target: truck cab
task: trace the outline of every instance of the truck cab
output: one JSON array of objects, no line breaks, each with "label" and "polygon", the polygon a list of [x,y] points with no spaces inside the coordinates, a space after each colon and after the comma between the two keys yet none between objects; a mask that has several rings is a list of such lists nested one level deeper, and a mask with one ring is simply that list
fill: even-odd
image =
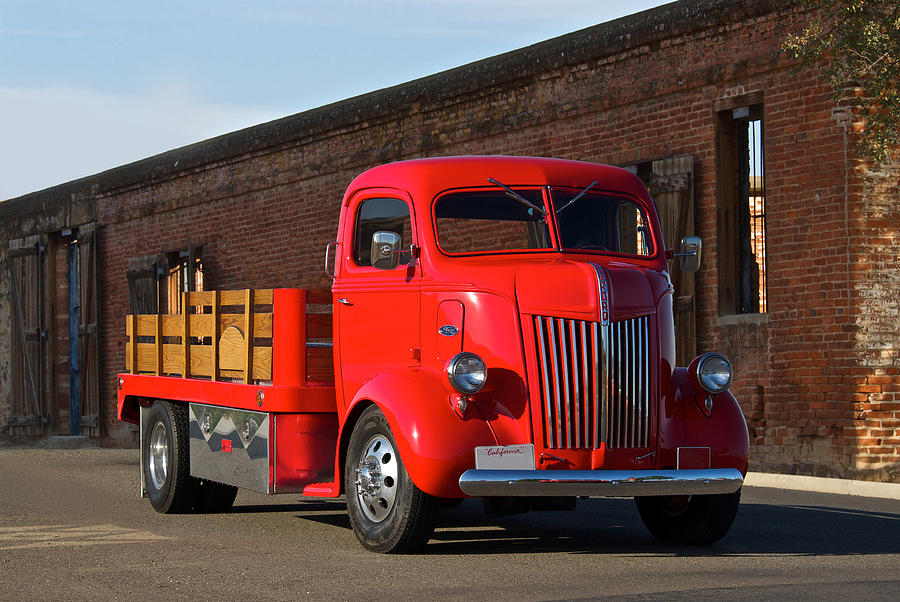
[{"label": "truck cab", "polygon": [[736,516],[750,449],[743,413],[729,390],[733,370],[725,356],[704,352],[685,367],[676,367],[672,285],[667,266],[677,258],[683,271],[698,270],[702,243],[695,236],[684,239],[677,253],[666,248],[655,206],[641,180],[624,169],[583,162],[541,158],[472,156],[412,160],[375,167],[354,178],[342,199],[337,237],[325,250],[325,271],[332,279],[331,291],[284,289],[184,293],[182,315],[128,316],[127,373],[118,375],[119,418],[141,424],[142,485],[154,508],[161,512],[224,510],[233,503],[237,486],[265,492],[346,498],[351,523],[362,546],[377,552],[415,551],[430,539],[442,504],[478,496],[491,513],[572,508],[579,497],[634,497],[645,526],[660,540],[691,544],[708,544],[725,536]]},{"label": "truck cab", "polygon": [[[364,411],[381,416],[389,429],[390,466],[383,466],[365,444],[360,453],[343,451],[345,490],[355,525],[382,518],[399,498],[377,473],[401,468],[412,486],[431,498],[457,498],[462,495],[526,499],[589,495],[635,495],[649,527],[674,512],[660,500],[682,500],[681,517],[696,514],[697,501],[716,500],[726,518],[714,529],[672,527],[672,519],[650,529],[663,538],[696,542],[721,538],[734,516],[742,476],[746,473],[749,444],[743,415],[728,389],[732,368],[720,354],[703,354],[688,368],[676,368],[671,284],[666,267],[673,254],[667,251],[654,205],[640,179],[623,169],[574,161],[505,157],[459,157],[407,161],[374,168],[354,180],[344,198],[334,256],[335,360],[337,404],[344,442]],[[687,241],[685,266],[699,258],[697,241]]]}]

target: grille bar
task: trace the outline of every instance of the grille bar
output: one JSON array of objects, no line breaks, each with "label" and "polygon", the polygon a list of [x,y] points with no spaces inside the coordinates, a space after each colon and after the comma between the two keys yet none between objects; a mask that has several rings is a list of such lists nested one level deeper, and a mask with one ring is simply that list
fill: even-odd
[{"label": "grille bar", "polygon": [[575,449],[598,448],[602,442],[609,448],[646,448],[650,442],[650,399],[651,355],[649,351],[649,316],[644,316],[608,324],[535,315],[534,322],[538,360],[544,446],[549,449]]}]

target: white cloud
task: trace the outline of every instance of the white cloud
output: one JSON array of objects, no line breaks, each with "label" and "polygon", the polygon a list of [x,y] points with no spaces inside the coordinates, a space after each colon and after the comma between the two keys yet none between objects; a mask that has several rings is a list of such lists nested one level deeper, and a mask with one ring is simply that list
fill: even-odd
[{"label": "white cloud", "polygon": [[178,147],[279,117],[276,112],[212,104],[196,100],[187,90],[176,88],[158,88],[137,96],[123,97],[70,87],[53,86],[44,88],[0,88],[0,201],[76,179]]}]

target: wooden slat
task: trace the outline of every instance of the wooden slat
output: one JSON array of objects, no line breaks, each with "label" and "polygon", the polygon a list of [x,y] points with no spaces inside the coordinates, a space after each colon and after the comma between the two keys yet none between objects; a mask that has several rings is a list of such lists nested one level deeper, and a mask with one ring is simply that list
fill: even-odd
[{"label": "wooden slat", "polygon": [[152,314],[150,315],[140,315],[130,316],[133,320],[133,327],[136,331],[137,336],[143,336],[152,337],[156,336],[156,314]]},{"label": "wooden slat", "polygon": [[165,344],[163,347],[163,371],[165,375],[181,375],[184,363],[183,358],[183,346],[179,344]]},{"label": "wooden slat", "polygon": [[167,314],[162,316],[163,330],[163,337],[179,337],[183,336],[184,328],[184,318],[183,314]]},{"label": "wooden slat", "polygon": [[[183,350],[182,363],[182,378],[189,378],[191,373],[190,336],[190,319],[184,319],[183,322],[182,345]],[[189,293],[185,291],[182,295],[182,306],[187,312],[189,303],[188,301]]]},{"label": "wooden slat", "polygon": [[307,314],[307,321],[306,325],[307,331],[307,337],[312,339],[317,338],[332,338],[333,334],[332,321],[332,314]]},{"label": "wooden slat", "polygon": [[332,304],[332,294],[330,289],[307,289],[307,304]]},{"label": "wooden slat", "polygon": [[129,347],[130,364],[129,368],[131,373],[133,374],[137,372],[139,348],[137,342],[137,334],[138,330],[137,321],[138,316],[132,314],[130,322],[130,338]]},{"label": "wooden slat", "polygon": [[156,330],[154,338],[154,344],[155,348],[154,352],[155,360],[155,373],[157,376],[162,374],[163,367],[162,322],[161,316],[158,313],[155,317],[155,322]]},{"label": "wooden slat", "polygon": [[334,370],[332,349],[326,348],[309,348],[307,351],[307,377],[309,381],[326,382],[334,382]]},{"label": "wooden slat", "polygon": [[[254,361],[252,373],[252,380],[271,380],[272,376],[272,349],[268,347],[255,347],[254,352]],[[220,372],[221,377],[225,377],[243,379],[244,375],[244,370],[231,370],[221,369]]]},{"label": "wooden slat", "polygon": [[[224,306],[238,305],[243,306],[247,301],[246,290],[238,291],[220,291],[220,304]],[[254,294],[253,302],[258,305],[271,305],[273,302],[273,293],[272,289],[253,290]]]},{"label": "wooden slat", "polygon": [[212,346],[212,362],[213,366],[211,378],[215,381],[219,380],[220,371],[219,362],[219,338],[221,330],[220,325],[220,292],[215,290],[212,308],[213,333]]},{"label": "wooden slat", "polygon": [[213,315],[211,314],[193,314],[194,313],[188,315],[191,323],[190,328],[191,336],[196,337],[214,337],[216,330]]},{"label": "wooden slat", "polygon": [[[271,313],[255,313],[253,320],[255,337],[260,338],[270,338],[272,334],[273,317]],[[242,314],[221,314],[219,318],[220,329],[219,332],[224,332],[227,327],[236,326],[243,330],[245,316]]]},{"label": "wooden slat", "polygon": [[243,379],[244,383],[249,383],[252,375],[253,357],[253,337],[254,295],[254,291],[248,288],[245,292],[245,299],[244,306],[245,310],[244,331],[245,357],[245,367]]},{"label": "wooden slat", "polygon": [[188,294],[188,302],[183,306],[186,313],[187,313],[187,308],[197,306],[212,306],[215,302],[215,291],[190,291]]}]

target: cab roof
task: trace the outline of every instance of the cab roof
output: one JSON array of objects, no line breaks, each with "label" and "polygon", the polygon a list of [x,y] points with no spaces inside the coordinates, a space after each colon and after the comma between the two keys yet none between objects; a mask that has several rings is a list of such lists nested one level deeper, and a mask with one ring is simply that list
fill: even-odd
[{"label": "cab roof", "polygon": [[629,171],[611,166],[580,161],[546,158],[507,156],[458,156],[407,160],[374,167],[357,176],[349,186],[345,201],[357,191],[373,188],[395,188],[405,190],[422,201],[428,201],[447,189],[491,186],[487,178],[491,178],[510,186],[545,186],[584,188],[597,181],[594,191],[614,191],[627,193],[639,198],[648,199],[647,191],[640,179]]}]

